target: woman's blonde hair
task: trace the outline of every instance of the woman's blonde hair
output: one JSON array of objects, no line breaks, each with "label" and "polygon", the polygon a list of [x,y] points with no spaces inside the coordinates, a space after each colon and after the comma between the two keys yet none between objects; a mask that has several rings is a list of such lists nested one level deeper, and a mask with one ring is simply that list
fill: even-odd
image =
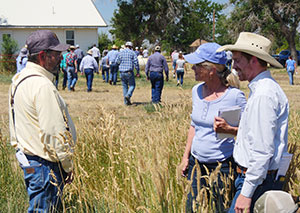
[{"label": "woman's blonde hair", "polygon": [[211,62],[205,61],[207,62],[203,62],[202,65],[210,68],[213,67],[215,67],[217,72],[217,74],[223,84],[224,85],[228,87],[229,86],[237,88],[240,88],[240,82],[237,76],[233,74],[230,70],[228,70],[226,66],[221,64],[216,64]]}]

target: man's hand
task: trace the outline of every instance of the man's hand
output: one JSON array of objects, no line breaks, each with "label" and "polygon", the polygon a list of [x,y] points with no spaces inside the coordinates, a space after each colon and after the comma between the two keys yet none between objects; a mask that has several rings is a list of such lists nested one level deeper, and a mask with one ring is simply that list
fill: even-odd
[{"label": "man's hand", "polygon": [[167,81],[169,81],[169,77],[167,75],[166,80]]},{"label": "man's hand", "polygon": [[138,73],[137,72],[136,77],[140,77],[140,74]]},{"label": "man's hand", "polygon": [[235,207],[234,209],[236,213],[250,213],[250,209],[251,201],[253,199],[244,196],[241,194],[240,194],[237,199],[236,202]]},{"label": "man's hand", "polygon": [[67,172],[67,177],[65,179],[65,183],[67,184],[71,184],[74,178],[73,175],[73,171],[72,171],[68,173]]}]

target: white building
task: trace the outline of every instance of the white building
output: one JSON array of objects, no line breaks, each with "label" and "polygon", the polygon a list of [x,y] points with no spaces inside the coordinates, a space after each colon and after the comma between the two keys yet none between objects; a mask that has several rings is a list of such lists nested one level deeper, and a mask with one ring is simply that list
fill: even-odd
[{"label": "white building", "polygon": [[107,27],[107,25],[99,12],[95,6],[92,0],[0,0],[0,49],[4,36],[9,36],[17,41],[20,50],[25,44],[26,39],[29,35],[32,32],[39,29],[49,29],[56,33],[61,43],[66,43],[72,45],[79,44],[81,49],[86,52],[93,44],[97,44],[98,40],[98,27]]}]

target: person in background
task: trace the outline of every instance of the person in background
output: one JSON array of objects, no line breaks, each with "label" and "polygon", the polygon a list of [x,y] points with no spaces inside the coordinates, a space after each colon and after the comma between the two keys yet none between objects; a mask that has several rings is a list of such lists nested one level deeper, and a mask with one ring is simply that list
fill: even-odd
[{"label": "person in background", "polygon": [[144,49],[143,52],[143,56],[144,58],[148,58],[149,55],[149,51],[146,49]]},{"label": "person in background", "polygon": [[26,41],[29,53],[28,63],[22,72],[16,74],[12,79],[12,83],[9,90],[9,123],[11,144],[17,152],[16,155],[24,174],[25,186],[27,190],[29,201],[28,212],[62,212],[61,200],[64,186],[72,181],[73,162],[72,157],[76,139],[76,129],[68,112],[67,105],[53,84],[54,76],[58,69],[61,59],[61,52],[66,51],[69,46],[59,42],[56,34],[49,30],[39,30],[30,34]]},{"label": "person in background", "polygon": [[271,73],[268,69],[268,63],[273,66],[281,68],[283,66],[268,53],[272,44],[270,40],[258,34],[246,32],[241,32],[235,44],[233,45],[225,45],[217,50],[222,51],[230,50],[233,54],[233,68],[238,72],[239,80],[249,82],[248,87],[250,91],[245,111],[242,115],[234,148],[233,156],[237,166],[237,176],[235,182],[235,186],[236,192],[229,211],[230,213],[237,212],[253,212],[253,208],[256,201],[264,192],[277,188],[275,181],[278,168],[283,154],[287,152],[288,144],[288,125],[289,105],[287,97],[277,82],[271,77]]},{"label": "person in background", "polygon": [[67,52],[66,52],[62,55],[62,59],[60,65],[60,69],[63,74],[62,90],[63,89],[64,91],[67,85],[67,81],[68,77],[67,71],[66,58],[67,55],[70,51],[70,49],[68,49]]},{"label": "person in background", "polygon": [[87,84],[87,92],[91,92],[92,90],[92,85],[94,76],[94,72],[96,72],[98,74],[99,74],[98,69],[98,64],[92,55],[93,53],[91,49],[87,51],[87,55],[82,59],[80,66],[81,74],[85,73]]},{"label": "person in background", "polygon": [[103,54],[103,57],[101,63],[102,76],[103,82],[104,80],[107,84],[109,81],[109,68],[110,68],[108,64],[107,66],[108,55],[107,57],[108,53],[108,50],[104,50],[102,56]]},{"label": "person in background", "polygon": [[176,62],[179,56],[179,52],[178,54],[177,50],[174,50],[171,55],[173,70],[173,78],[177,77],[176,76],[176,71],[175,70],[176,66]]},{"label": "person in background", "polygon": [[117,80],[117,76],[119,68],[119,64],[117,64],[117,59],[119,55],[118,47],[115,45],[113,45],[112,48],[113,49],[109,51],[107,57],[107,64],[110,68],[109,83],[115,85],[116,85]]},{"label": "person in background", "polygon": [[161,48],[160,50],[160,46],[156,46],[155,49],[155,53],[150,56],[148,60],[145,68],[145,72],[147,77],[148,78],[146,79],[151,81],[151,85],[152,103],[158,103],[161,101],[161,97],[162,91],[164,84],[164,78],[163,71],[165,71],[166,79],[167,82],[169,78],[169,69],[166,60],[164,56],[160,54]]},{"label": "person in background", "polygon": [[74,52],[75,50],[75,46],[70,46],[70,52],[67,54],[66,59],[67,70],[68,80],[68,90],[71,91],[75,91],[75,87],[78,77],[77,72],[77,56]]},{"label": "person in background", "polygon": [[139,53],[139,49],[140,48],[136,47],[134,53],[135,51],[136,56],[139,56],[140,52]]},{"label": "person in background", "polygon": [[80,68],[80,64],[84,56],[84,54],[82,50],[81,50],[79,45],[78,44],[75,46],[76,48],[74,52],[77,56],[77,71],[80,72],[81,72]]},{"label": "person in background", "polygon": [[100,51],[97,47],[95,43],[92,48],[93,49],[91,49],[93,54],[91,55],[94,57],[98,64],[99,64],[99,60],[101,56]]},{"label": "person in background", "polygon": [[183,81],[184,71],[186,70],[185,65],[185,61],[183,57],[182,51],[179,52],[179,57],[177,61],[176,62],[176,66],[175,68],[177,76],[177,85],[178,87],[180,83],[181,87],[183,85]]},{"label": "person in background", "polygon": [[[229,85],[227,80],[231,73],[225,66],[226,60],[226,52],[215,52],[221,46],[216,43],[206,43],[199,46],[196,51],[188,55],[184,55],[184,59],[189,63],[193,64],[192,68],[195,73],[195,80],[203,82],[193,87],[192,92],[192,97],[193,105],[191,117],[191,124],[189,130],[185,149],[181,164],[181,171],[183,176],[187,175],[188,179],[192,181],[191,190],[188,196],[186,206],[186,212],[192,212],[197,211],[198,206],[196,200],[199,188],[206,187],[210,187],[211,193],[213,193],[213,197],[207,199],[211,200],[211,206],[215,205],[217,212],[223,212],[224,208],[223,204],[224,198],[221,193],[225,186],[221,179],[221,175],[227,177],[231,168],[234,168],[232,155],[235,141],[233,137],[222,139],[217,138],[216,133],[229,133],[236,136],[238,127],[231,126],[223,119],[217,116],[221,108],[229,108],[239,106],[243,112],[246,104],[246,99],[244,93],[235,87],[235,85]],[[218,166],[221,162],[220,172],[214,181],[214,184],[209,186],[203,176],[210,175]],[[199,175],[198,170],[199,168],[201,172]],[[195,170],[192,169],[197,166]]]},{"label": "person in background", "polygon": [[292,56],[289,56],[288,60],[287,60],[285,65],[287,72],[289,76],[289,81],[290,85],[294,85],[294,80],[293,76],[295,71],[297,67],[297,64],[295,60],[293,60]]},{"label": "person in background", "polygon": [[24,68],[25,68],[28,58],[28,51],[26,46],[21,49],[19,54],[17,58],[16,59],[17,73],[18,73]]},{"label": "person in background", "polygon": [[132,96],[133,92],[135,88],[135,83],[134,68],[136,69],[137,73],[138,76],[139,74],[139,65],[138,60],[136,55],[132,49],[132,42],[128,41],[125,45],[126,48],[118,54],[117,61],[116,61],[119,66],[120,74],[123,88],[123,92],[124,100],[125,105],[131,105],[131,101],[130,100]]}]

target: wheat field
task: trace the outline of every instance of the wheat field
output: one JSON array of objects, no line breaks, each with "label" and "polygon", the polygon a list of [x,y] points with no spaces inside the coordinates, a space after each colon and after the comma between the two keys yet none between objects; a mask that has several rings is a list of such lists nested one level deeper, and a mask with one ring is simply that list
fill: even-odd
[{"label": "wheat field", "polygon": [[[161,105],[150,105],[151,97],[150,83],[146,80],[144,75],[136,80],[137,85],[132,98],[133,106],[127,106],[123,105],[123,99],[121,81],[115,86],[104,83],[100,76],[95,76],[92,93],[86,93],[85,77],[80,76],[75,92],[61,91],[61,78],[60,80],[59,89],[67,104],[77,130],[78,139],[75,150],[74,159],[75,164],[74,171],[75,176],[73,183],[65,187],[63,203],[65,212],[184,212],[186,196],[190,189],[190,183],[178,174],[178,169],[184,150],[187,135],[190,123],[190,115],[192,107],[191,96],[191,89],[195,83],[193,71],[189,68],[187,73],[184,77],[184,87],[176,87],[176,81],[170,73],[170,81],[165,83]],[[11,75],[0,74],[0,94],[1,102],[0,114],[1,118],[0,125],[0,184],[1,188],[0,199],[0,212],[25,212],[27,208],[27,196],[23,179],[23,175],[14,156],[14,151],[9,144],[8,119],[8,91]],[[295,75],[295,86],[288,85],[288,76],[284,69],[272,69],[272,74],[282,87],[288,96],[290,103],[289,138],[289,148],[294,156],[288,175],[286,189],[294,195],[298,195],[300,191],[300,174],[298,169],[300,165],[298,140],[300,135],[299,111],[300,101],[300,76]],[[215,208],[209,204],[209,196],[204,188],[200,193],[198,201],[200,205],[199,212],[210,212]],[[231,199],[231,189],[232,175],[230,179],[223,179],[227,186],[223,192],[225,196],[225,206],[228,207]],[[206,178],[209,184],[213,184],[218,170]],[[241,89],[248,95],[247,81],[241,84]]]}]

